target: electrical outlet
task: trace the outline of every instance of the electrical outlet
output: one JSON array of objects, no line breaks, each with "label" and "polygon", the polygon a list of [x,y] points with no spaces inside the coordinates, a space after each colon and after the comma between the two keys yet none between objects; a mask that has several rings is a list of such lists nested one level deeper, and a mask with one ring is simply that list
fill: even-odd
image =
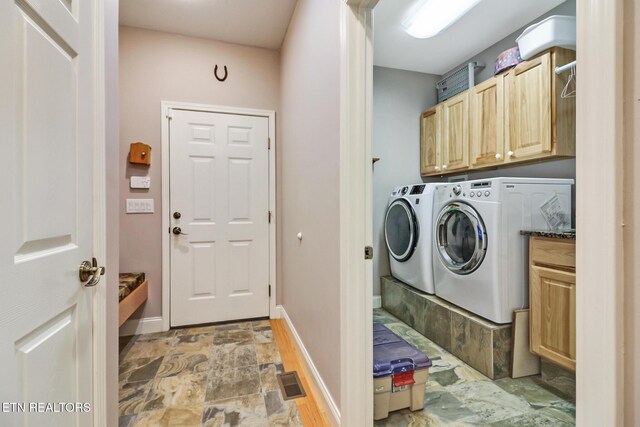
[{"label": "electrical outlet", "polygon": [[147,213],[154,213],[154,199],[126,199],[126,213],[132,214]]}]

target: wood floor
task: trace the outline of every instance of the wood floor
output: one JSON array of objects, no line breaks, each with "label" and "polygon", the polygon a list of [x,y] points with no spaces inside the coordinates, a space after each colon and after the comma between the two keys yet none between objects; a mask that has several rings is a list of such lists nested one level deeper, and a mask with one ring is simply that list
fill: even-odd
[{"label": "wood floor", "polygon": [[322,397],[316,394],[309,381],[308,374],[304,368],[303,358],[289,334],[286,325],[283,320],[278,319],[276,320],[270,320],[273,334],[279,350],[285,371],[297,371],[299,377],[306,392],[307,396],[302,398],[295,399],[303,423],[305,427],[330,426],[328,419],[319,402]]}]

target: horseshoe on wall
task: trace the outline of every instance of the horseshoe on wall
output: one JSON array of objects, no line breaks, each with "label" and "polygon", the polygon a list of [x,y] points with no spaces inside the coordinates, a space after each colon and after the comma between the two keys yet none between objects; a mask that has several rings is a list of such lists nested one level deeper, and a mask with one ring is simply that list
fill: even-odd
[{"label": "horseshoe on wall", "polygon": [[214,74],[217,80],[221,82],[225,81],[227,79],[228,75],[228,73],[226,65],[224,67],[224,75],[223,77],[219,77],[218,74],[218,65],[215,65],[214,72]]}]

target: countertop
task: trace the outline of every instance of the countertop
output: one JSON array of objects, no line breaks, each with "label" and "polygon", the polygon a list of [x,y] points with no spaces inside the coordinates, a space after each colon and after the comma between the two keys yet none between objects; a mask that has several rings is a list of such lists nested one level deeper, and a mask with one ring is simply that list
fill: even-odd
[{"label": "countertop", "polygon": [[574,228],[570,230],[560,230],[556,231],[552,230],[521,230],[519,234],[524,235],[542,237],[564,239],[575,240],[576,236],[576,232]]}]

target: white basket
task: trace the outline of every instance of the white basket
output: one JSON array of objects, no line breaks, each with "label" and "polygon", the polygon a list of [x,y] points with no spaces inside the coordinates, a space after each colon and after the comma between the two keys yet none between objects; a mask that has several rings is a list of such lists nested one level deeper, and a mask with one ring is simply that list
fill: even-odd
[{"label": "white basket", "polygon": [[541,52],[552,47],[561,47],[576,50],[576,18],[572,16],[553,15],[529,27],[516,39],[523,60],[527,60]]}]

